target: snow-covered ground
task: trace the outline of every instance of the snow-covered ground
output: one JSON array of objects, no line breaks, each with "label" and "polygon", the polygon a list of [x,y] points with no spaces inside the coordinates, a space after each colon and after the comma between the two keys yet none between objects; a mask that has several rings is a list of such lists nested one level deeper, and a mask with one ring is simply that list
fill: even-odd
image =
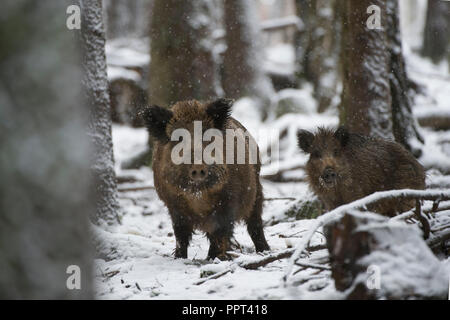
[{"label": "snow-covered ground", "polygon": [[[101,299],[338,299],[343,296],[336,291],[329,271],[307,268],[297,273],[292,279],[294,286],[284,287],[281,279],[287,266],[287,258],[277,261],[257,270],[247,270],[238,266],[238,262],[250,260],[260,256],[255,251],[244,225],[237,225],[234,238],[236,258],[232,261],[205,261],[209,244],[204,234],[196,233],[189,247],[188,259],[174,259],[175,239],[167,210],[153,188],[153,175],[151,169],[127,170],[120,169],[120,163],[145,149],[147,138],[146,130],[113,125],[113,137],[117,176],[121,178],[119,198],[123,216],[122,224],[108,229],[95,228],[95,241],[100,251],[105,254],[104,259],[97,259],[95,266],[97,297]],[[266,223],[265,232],[272,253],[295,246],[315,220],[296,220],[286,215],[286,211],[300,200],[314,200],[305,182],[301,181],[305,174],[298,164],[304,164],[308,158],[297,150],[295,134],[298,128],[314,130],[319,125],[332,126],[338,123],[337,114],[332,112],[320,115],[314,112],[316,104],[311,95],[311,87],[306,87],[300,90],[281,91],[276,99],[289,97],[298,102],[301,114],[288,113],[277,119],[271,119],[265,124],[257,120],[258,111],[254,110],[250,99],[243,99],[236,102],[232,115],[244,124],[257,139],[259,134],[273,130],[284,133],[279,145],[280,151],[279,168],[287,170],[283,177],[299,182],[277,183],[262,179],[265,198],[285,198],[265,201],[263,218]],[[405,52],[410,77],[426,89],[426,94],[417,97],[414,112],[423,113],[429,110],[450,110],[450,82],[446,63],[436,66],[413,53],[406,47]],[[421,161],[425,164],[450,168],[450,133],[422,129],[426,143]],[[427,185],[450,187],[450,176],[446,176],[435,170],[428,170]],[[273,58],[271,63],[277,63],[276,55],[282,55],[284,60],[293,58],[292,49],[285,45],[268,52]],[[309,262],[328,266],[327,249],[311,252]],[[200,284],[196,283],[211,274],[216,274],[229,269],[233,271]],[[323,244],[325,238],[319,233],[313,238],[312,245]],[[450,272],[450,259],[441,262]],[[146,187],[141,190],[124,191],[125,188]]]}]

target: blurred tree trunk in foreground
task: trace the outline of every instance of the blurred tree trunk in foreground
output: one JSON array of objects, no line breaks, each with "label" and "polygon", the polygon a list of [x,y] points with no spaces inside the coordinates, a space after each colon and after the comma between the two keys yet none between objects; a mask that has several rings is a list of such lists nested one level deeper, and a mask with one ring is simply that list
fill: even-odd
[{"label": "blurred tree trunk in foreground", "polygon": [[263,65],[263,48],[260,42],[260,35],[258,27],[258,21],[256,9],[252,1],[240,0],[224,0],[224,21],[226,33],[225,40],[227,47],[224,55],[223,68],[223,77],[222,82],[226,97],[237,99],[244,96],[251,96],[259,101],[261,109],[261,115],[263,119],[267,114],[274,91],[272,84],[268,76],[264,74]]},{"label": "blurred tree trunk in foreground", "polygon": [[105,34],[102,21],[102,7],[101,0],[80,0],[82,17],[81,30],[81,44],[83,56],[83,83],[86,96],[86,102],[89,107],[89,123],[88,130],[93,146],[92,173],[95,185],[97,208],[96,214],[91,216],[91,220],[96,224],[116,224],[119,220],[118,213],[119,207],[117,197],[117,189],[114,168],[113,147],[111,133],[111,114],[106,67],[105,44]]},{"label": "blurred tree trunk in foreground", "polygon": [[[81,76],[78,31],[66,29],[66,9],[74,1],[50,1],[17,0],[4,2],[0,16],[0,179],[2,185],[0,191],[0,299],[50,299],[93,298],[91,274],[92,260],[89,238],[89,213],[95,211],[89,180],[89,145],[85,132],[88,110],[85,104],[80,103],[81,89]],[[65,282],[72,275],[65,272],[70,265],[79,266],[81,273],[81,290],[69,290]]]},{"label": "blurred tree trunk in foreground", "polygon": [[318,101],[318,111],[323,112],[332,104],[332,100],[336,94],[339,77],[338,63],[341,31],[341,11],[342,2],[333,0],[296,0],[297,15],[301,18],[304,23],[305,29],[297,31],[295,39],[296,57],[297,76],[299,87],[304,79],[313,83],[315,97]]},{"label": "blurred tree trunk in foreground", "polygon": [[213,43],[211,32],[211,19],[210,8],[207,0],[191,1],[163,0],[154,0],[151,22],[151,51],[149,93],[149,103],[164,106],[168,106],[180,100],[192,99],[209,100],[217,96],[218,92],[217,86],[218,82],[216,69],[212,53]]},{"label": "blurred tree trunk in foreground", "polygon": [[427,10],[422,49],[422,55],[431,58],[434,63],[437,63],[448,55],[450,36],[450,2],[439,0],[428,0],[428,6]]},{"label": "blurred tree trunk in foreground", "polygon": [[[417,124],[412,114],[411,82],[406,73],[405,64],[402,52],[398,14],[398,1],[367,1],[347,0],[344,13],[341,60],[343,71],[343,90],[341,99],[340,116],[341,124],[345,124],[351,131],[382,138],[393,139],[402,144],[417,157],[421,154],[420,148],[423,141],[417,129]],[[367,14],[367,10],[372,4],[381,8],[379,13],[381,28],[370,29],[366,26],[370,17],[377,14],[373,11]]]}]

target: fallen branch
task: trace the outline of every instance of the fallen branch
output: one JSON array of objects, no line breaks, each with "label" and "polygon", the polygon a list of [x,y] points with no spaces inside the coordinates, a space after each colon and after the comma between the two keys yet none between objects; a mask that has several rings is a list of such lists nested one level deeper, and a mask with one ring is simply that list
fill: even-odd
[{"label": "fallen branch", "polygon": [[[306,268],[309,268],[316,269],[324,271],[325,270],[331,270],[331,267],[322,265],[305,262],[301,262],[297,261],[296,263],[295,261],[295,265]],[[298,272],[297,270],[296,273]]]},{"label": "fallen branch", "polygon": [[297,199],[296,198],[290,197],[281,197],[279,198],[265,198],[262,200],[267,201],[285,200],[289,200],[293,201]]},{"label": "fallen branch", "polygon": [[436,235],[434,235],[427,239],[426,242],[429,247],[433,250],[437,249],[443,244],[447,241],[450,240],[450,228],[446,228],[442,230]]},{"label": "fallen branch", "polygon": [[376,203],[382,200],[391,198],[406,199],[415,199],[437,201],[441,201],[450,200],[450,190],[431,190],[427,191],[419,190],[404,189],[400,190],[393,190],[377,192],[363,198],[336,208],[325,214],[317,218],[313,225],[310,229],[306,236],[299,241],[297,247],[292,255],[284,276],[282,281],[286,282],[288,278],[291,274],[295,263],[308,245],[316,231],[321,227],[326,225],[342,217],[347,212],[353,209],[365,208],[367,205]]},{"label": "fallen branch", "polygon": [[[265,256],[259,259],[249,262],[239,264],[240,267],[251,270],[257,269],[270,263],[279,260],[291,257],[295,249],[291,248],[292,249],[287,249],[283,251]],[[326,245],[318,245],[314,246],[312,246],[305,249],[309,252],[312,252],[321,250],[326,249]]]},{"label": "fallen branch", "polygon": [[431,114],[429,115],[423,115],[419,117],[417,117],[419,124],[423,127],[430,127],[435,130],[449,130],[450,128],[450,117],[448,114],[444,116],[445,115],[437,115]]},{"label": "fallen branch", "polygon": [[276,174],[266,175],[261,175],[261,178],[274,182],[305,182],[307,181],[306,177],[292,178],[286,178],[284,177],[284,173],[294,170],[301,169],[305,169],[305,165],[297,165],[295,166],[279,169]]},{"label": "fallen branch", "polygon": [[219,278],[233,271],[231,268],[229,269],[227,269],[221,272],[216,273],[206,278],[200,280],[194,283],[194,285],[200,285],[210,280]]},{"label": "fallen branch", "polygon": [[120,192],[139,191],[146,190],[153,190],[156,188],[153,186],[141,186],[139,187],[119,187],[118,190]]}]

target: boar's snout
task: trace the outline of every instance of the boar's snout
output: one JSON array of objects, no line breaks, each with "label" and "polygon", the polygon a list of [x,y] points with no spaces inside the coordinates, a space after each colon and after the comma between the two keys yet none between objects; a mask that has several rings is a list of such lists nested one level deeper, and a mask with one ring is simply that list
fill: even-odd
[{"label": "boar's snout", "polygon": [[333,168],[329,167],[326,167],[321,176],[321,181],[327,185],[334,185],[335,182],[337,178],[337,175]]},{"label": "boar's snout", "polygon": [[207,178],[208,174],[208,170],[207,166],[192,166],[189,172],[189,176],[192,181],[197,182],[201,182],[205,180]]}]

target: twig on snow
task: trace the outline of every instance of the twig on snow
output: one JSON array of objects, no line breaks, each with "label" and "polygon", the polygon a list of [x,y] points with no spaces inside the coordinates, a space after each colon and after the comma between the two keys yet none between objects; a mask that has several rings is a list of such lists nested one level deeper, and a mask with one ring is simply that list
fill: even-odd
[{"label": "twig on snow", "polygon": [[225,270],[214,274],[206,278],[200,280],[194,283],[194,285],[200,285],[208,281],[213,279],[217,279],[233,271],[231,268]]},{"label": "twig on snow", "polygon": [[118,190],[120,192],[139,191],[146,190],[152,190],[156,188],[153,186],[140,186],[138,187],[119,187]]}]

